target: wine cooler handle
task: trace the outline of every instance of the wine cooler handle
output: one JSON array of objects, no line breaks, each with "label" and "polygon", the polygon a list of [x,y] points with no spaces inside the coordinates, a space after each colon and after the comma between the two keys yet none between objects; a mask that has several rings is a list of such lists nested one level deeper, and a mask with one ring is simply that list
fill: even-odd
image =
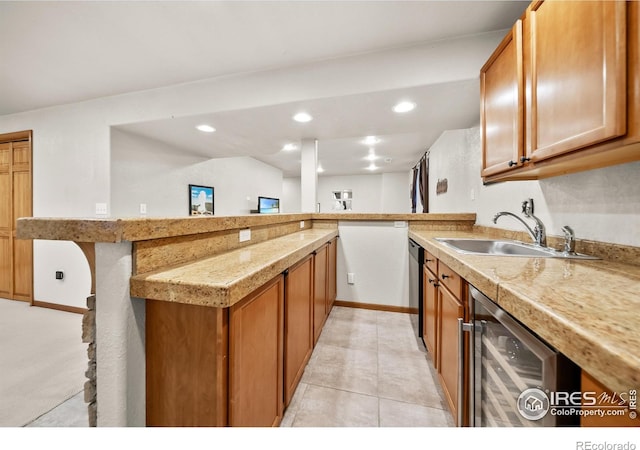
[{"label": "wine cooler handle", "polygon": [[464,348],[464,331],[473,331],[473,323],[464,323],[463,318],[458,318],[458,385],[457,404],[457,427],[464,427]]}]

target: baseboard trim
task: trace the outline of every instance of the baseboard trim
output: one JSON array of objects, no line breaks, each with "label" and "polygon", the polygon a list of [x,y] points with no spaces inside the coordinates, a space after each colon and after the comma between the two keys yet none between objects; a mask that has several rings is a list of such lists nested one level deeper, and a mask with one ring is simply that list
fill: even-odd
[{"label": "baseboard trim", "polygon": [[418,314],[418,308],[396,306],[365,303],[346,301],[336,299],[334,305],[338,306],[356,308],[382,311],[414,314]]},{"label": "baseboard trim", "polygon": [[58,310],[68,312],[80,314],[84,314],[87,310],[86,308],[58,304],[33,300],[32,306],[42,307],[45,308]]}]

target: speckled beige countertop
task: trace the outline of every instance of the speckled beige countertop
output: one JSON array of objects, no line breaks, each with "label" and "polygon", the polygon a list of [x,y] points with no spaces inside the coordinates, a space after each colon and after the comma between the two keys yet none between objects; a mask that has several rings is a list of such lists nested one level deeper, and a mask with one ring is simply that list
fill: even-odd
[{"label": "speckled beige countertop", "polygon": [[471,213],[439,213],[399,214],[365,213],[348,213],[306,213],[284,214],[257,214],[233,216],[162,218],[54,218],[39,217],[21,218],[17,220],[17,238],[24,239],[64,240],[79,242],[104,242],[113,243],[125,241],[138,241],[213,232],[225,230],[270,225],[300,220],[369,220],[442,222],[443,221],[464,221],[475,222],[476,215]]},{"label": "speckled beige countertop", "polygon": [[216,307],[227,307],[231,306],[259,287],[338,235],[337,229],[317,228],[294,233],[171,268],[164,269],[133,276],[130,281],[130,291],[132,296],[136,297]]},{"label": "speckled beige countertop", "polygon": [[486,236],[473,232],[410,231],[409,236],[550,344],[611,389],[620,392],[640,388],[640,267],[603,260],[567,260],[563,259],[473,255],[460,254],[433,239],[437,237],[461,237],[480,238]]}]

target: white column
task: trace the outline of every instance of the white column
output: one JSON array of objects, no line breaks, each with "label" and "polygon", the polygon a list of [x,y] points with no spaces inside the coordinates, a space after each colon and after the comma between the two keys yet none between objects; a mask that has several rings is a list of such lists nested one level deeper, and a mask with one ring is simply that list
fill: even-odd
[{"label": "white column", "polygon": [[301,212],[316,212],[317,198],[317,174],[318,152],[318,141],[315,139],[303,139],[301,143]]},{"label": "white column", "polygon": [[97,425],[103,427],[145,426],[145,300],[129,297],[129,281],[132,271],[132,242],[111,243],[96,243],[96,335],[97,379],[97,406],[98,410]]}]

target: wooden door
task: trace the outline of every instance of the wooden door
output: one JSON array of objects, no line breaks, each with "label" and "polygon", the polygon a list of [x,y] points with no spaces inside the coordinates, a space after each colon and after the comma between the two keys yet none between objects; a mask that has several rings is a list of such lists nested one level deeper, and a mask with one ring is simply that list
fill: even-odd
[{"label": "wooden door", "polygon": [[316,251],[314,257],[314,299],[313,312],[314,334],[314,346],[319,337],[327,315],[327,276],[328,254],[328,244],[325,244]]},{"label": "wooden door", "polygon": [[33,301],[33,249],[31,240],[20,240],[16,238],[16,220],[21,217],[32,217],[32,165],[31,132],[20,132],[0,136],[0,297],[31,302]]},{"label": "wooden door", "polygon": [[528,10],[524,23],[524,66],[526,93],[526,153],[534,162],[582,148],[623,135],[626,130],[626,1],[583,1],[579,2],[547,1],[533,3]]},{"label": "wooden door", "polygon": [[437,354],[438,356],[438,372],[441,385],[451,411],[455,420],[457,421],[458,399],[459,392],[458,391],[459,362],[458,347],[458,318],[464,318],[464,311],[463,304],[455,297],[442,285],[438,288],[439,337]]},{"label": "wooden door", "polygon": [[313,255],[310,255],[288,270],[285,281],[284,369],[284,402],[285,408],[289,404],[313,350]]},{"label": "wooden door", "polygon": [[510,32],[504,39],[480,71],[481,95],[481,140],[483,152],[482,176],[485,177],[516,168],[524,162],[521,158],[524,151],[524,84],[522,50],[522,21],[518,20]]},{"label": "wooden door", "polygon": [[278,426],[281,420],[283,412],[283,337],[284,315],[284,276],[280,275],[230,308],[229,317],[229,426],[262,427]]},{"label": "wooden door", "polygon": [[426,266],[423,270],[423,324],[423,336],[426,348],[430,353],[436,369],[438,368],[437,349],[437,338],[438,332],[437,327],[438,311],[437,307],[438,303],[438,279]]}]

